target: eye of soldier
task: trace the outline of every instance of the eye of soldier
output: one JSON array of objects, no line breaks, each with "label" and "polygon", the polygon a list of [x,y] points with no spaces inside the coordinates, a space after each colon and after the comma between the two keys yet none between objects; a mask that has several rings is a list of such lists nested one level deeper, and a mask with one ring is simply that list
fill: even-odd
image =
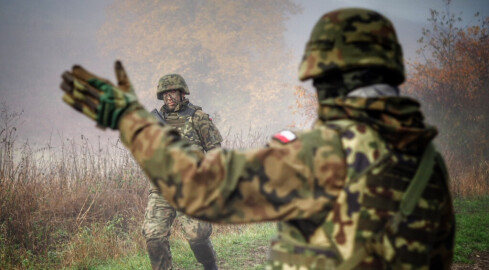
[{"label": "eye of soldier", "polygon": [[175,89],[171,89],[173,90],[166,91],[163,95],[165,96],[169,95],[173,95],[177,93],[179,90]]}]

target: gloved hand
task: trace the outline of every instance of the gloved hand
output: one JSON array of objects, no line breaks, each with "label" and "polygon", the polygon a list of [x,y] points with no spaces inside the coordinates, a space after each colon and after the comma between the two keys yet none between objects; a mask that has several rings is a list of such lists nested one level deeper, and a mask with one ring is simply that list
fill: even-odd
[{"label": "gloved hand", "polygon": [[63,81],[59,87],[66,92],[63,97],[63,101],[78,111],[95,120],[100,127],[109,127],[113,129],[118,129],[118,122],[123,113],[133,104],[138,104],[137,98],[126,73],[120,61],[115,61],[115,71],[118,85],[116,86],[109,81],[99,77],[89,72],[82,67],[77,65],[73,66],[72,71],[67,71],[62,74]]}]

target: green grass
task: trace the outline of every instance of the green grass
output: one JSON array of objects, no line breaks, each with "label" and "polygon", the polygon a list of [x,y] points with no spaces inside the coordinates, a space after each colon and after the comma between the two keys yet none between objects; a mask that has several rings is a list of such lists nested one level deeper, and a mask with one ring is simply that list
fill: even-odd
[{"label": "green grass", "polygon": [[[150,262],[142,243],[137,244],[141,237],[138,231],[128,235],[119,233],[111,222],[97,226],[92,226],[79,232],[78,237],[72,238],[72,245],[63,245],[54,250],[49,251],[47,255],[33,254],[29,251],[21,253],[15,252],[14,248],[5,237],[5,228],[0,225],[0,251],[0,269],[10,269],[13,264],[8,259],[13,259],[14,255],[21,262],[15,265],[21,269],[48,269],[59,268],[65,265],[70,269],[151,269]],[[219,269],[243,269],[247,270],[264,268],[270,240],[276,232],[276,226],[272,222],[263,224],[222,227],[217,228],[211,238],[218,257]],[[457,223],[457,228],[455,244],[455,255],[454,262],[459,263],[471,264],[471,254],[483,251],[489,251],[489,196],[477,198],[459,198],[454,201]],[[176,233],[170,238],[174,269],[201,269],[187,243],[181,236]],[[69,249],[74,249],[72,256],[65,256]],[[72,264],[70,258],[79,253],[84,254],[74,258]],[[121,250],[109,250],[119,246]]]},{"label": "green grass", "polygon": [[243,227],[242,231],[235,232],[231,234],[222,237],[218,237],[214,240],[217,254],[226,260],[221,266],[226,269],[263,269],[264,267],[263,263],[266,261],[269,242],[272,236],[276,234],[276,225],[268,223]]},{"label": "green grass", "polygon": [[[268,247],[270,238],[276,233],[276,226],[272,223],[261,224],[242,226],[238,227],[230,232],[225,233],[211,236],[211,240],[216,251],[218,258],[219,269],[242,269],[246,270],[257,269],[263,269],[266,260]],[[197,263],[195,258],[186,241],[180,238],[171,237],[171,247],[174,269],[201,269],[201,265]],[[118,269],[151,269],[150,263],[146,253],[144,252],[132,256],[106,262],[97,266],[90,267],[89,269],[107,270]]]},{"label": "green grass", "polygon": [[477,251],[489,251],[489,196],[466,199],[455,199],[454,204],[456,215],[456,229],[455,252],[454,261],[461,263],[473,263],[470,259],[470,254]]},{"label": "green grass", "polygon": [[[266,260],[267,252],[270,238],[275,234],[275,225],[271,224],[260,224],[256,225],[244,226],[234,231],[219,235],[213,234],[212,241],[218,255],[220,269],[264,269],[263,264]],[[459,198],[454,200],[454,205],[456,213],[457,225],[454,262],[461,263],[473,263],[470,259],[470,255],[475,252],[482,251],[489,251],[489,196],[484,197],[463,199],[465,198]],[[196,261],[186,241],[175,237],[171,239],[171,246],[173,258],[174,269],[200,269],[199,265]],[[118,269],[122,268],[131,269],[150,269],[150,264],[146,253],[143,253],[105,263],[105,264],[91,269]]]},{"label": "green grass", "polygon": [[88,269],[112,270],[121,269],[130,269],[134,270],[139,269],[151,269],[151,265],[147,253],[143,253],[135,254],[131,256],[126,257],[116,260],[108,261],[104,263],[97,266],[94,266]]}]

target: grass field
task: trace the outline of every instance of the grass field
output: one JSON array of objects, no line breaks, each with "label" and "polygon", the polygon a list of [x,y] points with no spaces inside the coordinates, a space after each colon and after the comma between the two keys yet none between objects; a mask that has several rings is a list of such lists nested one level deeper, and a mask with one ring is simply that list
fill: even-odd
[{"label": "grass field", "polygon": [[[52,229],[42,228],[42,223],[35,223],[27,228],[26,243],[16,242],[11,238],[12,232],[8,230],[6,222],[0,224],[0,269],[150,269],[150,264],[145,249],[144,240],[140,232],[140,226],[143,210],[137,215],[126,217],[116,215],[106,222],[96,221],[77,222],[80,224],[73,234],[65,224],[59,223],[59,227]],[[275,224],[267,223],[254,225],[215,225],[212,241],[218,255],[220,269],[262,269],[267,256],[269,241],[275,231]],[[475,198],[457,198],[454,202],[456,212],[457,226],[454,263],[473,264],[473,253],[478,252],[487,252],[481,254],[489,254],[489,195]],[[171,244],[175,269],[200,269],[187,243],[179,232],[179,225],[177,220],[174,227]],[[42,246],[36,250],[37,245]]]},{"label": "grass field", "polygon": [[[9,114],[3,116],[7,121],[0,133],[0,269],[150,269],[141,228],[149,185],[146,177],[120,142],[100,141],[94,145],[85,137],[58,140],[60,144],[54,147],[50,141],[45,148],[33,149],[26,143],[20,145],[15,143],[15,122],[19,115]],[[446,159],[452,174],[451,188],[456,197],[455,202],[457,229],[455,252],[455,263],[472,263],[474,254],[489,254],[489,165],[487,161],[471,166],[462,166],[456,159]],[[275,224],[215,226],[212,240],[217,252],[221,269],[261,269],[267,256],[268,244],[275,231]],[[179,233],[178,219],[174,225],[171,245],[176,269],[194,269],[198,266],[187,244]],[[242,136],[229,141],[232,148],[243,148],[264,143],[258,143],[263,136],[259,134],[255,136]],[[253,137],[254,144],[241,139]]]},{"label": "grass field", "polygon": [[[218,225],[214,226],[220,233],[213,233],[212,241],[218,255],[219,269],[262,269],[267,256],[268,247],[270,238],[275,234],[275,224],[271,223],[263,223],[265,224],[228,226]],[[489,251],[489,212],[489,196],[477,198],[467,199],[460,198],[454,201],[457,220],[457,230],[455,248],[455,263],[469,264],[473,263],[469,256],[475,252],[482,251]],[[86,258],[68,267],[68,269],[98,269],[102,270],[117,269],[150,269],[150,263],[144,248],[134,249],[134,252],[122,257],[106,259]],[[174,269],[199,269],[199,265],[196,261],[187,243],[177,232],[171,238],[171,248],[173,256]],[[110,237],[110,231],[114,224],[108,224],[103,231]],[[96,249],[95,239],[86,239],[87,244],[92,244],[91,248]]]},{"label": "grass field", "polygon": [[454,201],[454,205],[456,212],[456,218],[457,228],[456,232],[455,253],[454,261],[462,263],[473,263],[469,258],[471,254],[477,251],[489,251],[489,196],[484,197],[469,199],[457,199]]},{"label": "grass field", "polygon": [[[264,269],[263,265],[266,260],[269,240],[275,234],[276,226],[272,223],[264,223],[262,224],[233,226],[233,229],[218,235],[214,234],[211,238],[218,257],[219,265],[219,269],[242,269],[246,270],[257,269]],[[172,252],[174,269],[200,269],[200,266],[195,259],[189,247],[187,242],[180,237],[171,237],[171,248]],[[151,267],[149,260],[146,253],[143,251],[127,257],[116,260],[111,260],[90,268],[93,269],[106,270],[113,269],[150,269]],[[75,265],[74,269],[78,268]]]},{"label": "grass field", "polygon": [[[219,257],[219,269],[263,269],[263,264],[266,259],[269,240],[275,233],[275,224],[267,224],[248,225],[237,226],[233,229],[225,233],[217,235],[213,235],[212,240],[217,253]],[[456,211],[457,227],[454,263],[471,264],[474,262],[470,259],[470,255],[478,251],[489,251],[489,203],[489,196],[467,199],[459,198],[454,201],[454,206]],[[143,251],[127,257],[116,260],[112,260],[95,265],[90,269],[150,269],[150,264],[146,253]],[[172,237],[171,242],[171,246],[175,269],[199,269],[199,266],[195,260],[186,242],[180,237]]]}]

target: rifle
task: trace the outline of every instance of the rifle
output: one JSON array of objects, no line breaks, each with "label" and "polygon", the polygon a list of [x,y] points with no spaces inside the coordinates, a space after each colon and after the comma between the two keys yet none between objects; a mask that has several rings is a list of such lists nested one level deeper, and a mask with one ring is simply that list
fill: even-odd
[{"label": "rifle", "polygon": [[164,118],[161,114],[157,109],[153,109],[151,112],[152,115],[155,116],[156,119],[163,125],[168,125],[167,121]]}]

